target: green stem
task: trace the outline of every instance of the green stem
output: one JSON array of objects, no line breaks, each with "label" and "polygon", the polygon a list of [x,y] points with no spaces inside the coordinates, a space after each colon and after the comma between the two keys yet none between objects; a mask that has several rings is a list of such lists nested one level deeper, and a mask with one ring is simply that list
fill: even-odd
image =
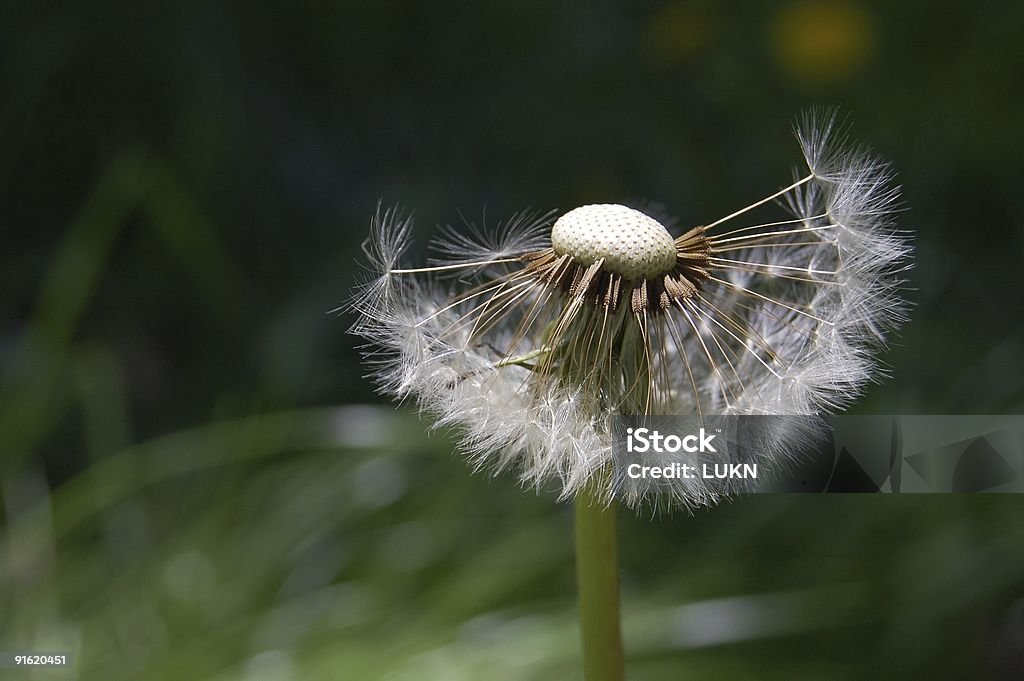
[{"label": "green stem", "polygon": [[580,623],[583,647],[584,677],[586,681],[622,681],[624,677],[624,661],[620,630],[618,568],[615,506],[606,504],[588,489],[577,496],[575,503],[577,574]]}]

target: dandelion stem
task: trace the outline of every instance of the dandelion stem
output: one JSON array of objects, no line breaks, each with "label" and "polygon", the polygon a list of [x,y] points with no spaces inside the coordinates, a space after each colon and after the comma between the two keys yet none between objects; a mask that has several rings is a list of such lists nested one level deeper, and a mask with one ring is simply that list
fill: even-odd
[{"label": "dandelion stem", "polygon": [[580,624],[583,648],[584,674],[585,681],[622,681],[624,677],[624,660],[620,630],[619,595],[616,523],[616,509],[614,505],[608,505],[589,487],[575,498],[577,575]]}]

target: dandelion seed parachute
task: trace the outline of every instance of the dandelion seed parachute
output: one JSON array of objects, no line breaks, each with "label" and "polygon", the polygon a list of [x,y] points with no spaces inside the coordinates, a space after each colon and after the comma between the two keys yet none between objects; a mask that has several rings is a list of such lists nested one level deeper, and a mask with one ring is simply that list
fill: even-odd
[{"label": "dandelion seed parachute", "polygon": [[[415,402],[441,426],[454,426],[462,432],[462,448],[475,468],[496,471],[514,470],[529,487],[555,487],[563,498],[572,498],[586,485],[601,485],[599,493],[635,507],[647,503],[692,506],[716,502],[722,491],[699,478],[647,487],[604,474],[613,456],[609,419],[616,415],[795,415],[815,417],[844,407],[879,370],[873,355],[905,315],[899,290],[910,247],[891,222],[899,198],[888,167],[861,149],[849,149],[832,115],[805,115],[796,130],[807,168],[789,186],[736,212],[673,238],[662,224],[637,210],[617,205],[582,206],[564,214],[522,215],[493,232],[445,230],[433,244],[439,255],[428,267],[403,269],[399,262],[409,242],[410,220],[395,210],[378,211],[366,247],[371,276],[351,303],[358,318],[352,330],[367,340],[366,358],[382,392]],[[767,432],[755,446],[752,459],[768,462],[785,457],[793,440],[808,437],[814,425],[803,430],[780,423],[778,432]],[[757,225],[744,222],[753,211],[780,205],[787,213]]]}]

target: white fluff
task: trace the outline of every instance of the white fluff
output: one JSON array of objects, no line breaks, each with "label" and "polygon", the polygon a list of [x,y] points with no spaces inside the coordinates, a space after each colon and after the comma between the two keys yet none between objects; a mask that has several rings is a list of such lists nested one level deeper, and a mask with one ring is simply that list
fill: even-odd
[{"label": "white fluff", "polygon": [[[910,252],[906,238],[891,225],[899,196],[887,165],[838,141],[833,116],[812,114],[804,118],[796,131],[808,170],[775,199],[790,212],[757,226],[739,222],[746,210],[710,225],[708,233],[715,248],[712,275],[696,297],[645,322],[655,352],[650,369],[657,374],[657,403],[665,414],[778,414],[811,416],[805,428],[781,421],[756,444],[753,461],[779,462],[814,433],[815,417],[846,407],[879,371],[874,355],[906,312],[899,290]],[[635,507],[643,504],[692,506],[716,502],[722,491],[700,479],[652,486],[605,473],[613,456],[609,422],[616,412],[590,385],[559,380],[538,382],[528,357],[543,350],[545,329],[567,304],[566,295],[528,286],[503,299],[505,316],[483,333],[458,319],[480,313],[487,292],[454,303],[467,288],[466,274],[482,285],[521,266],[506,261],[549,246],[551,215],[518,217],[496,233],[446,231],[435,244],[440,252],[434,274],[395,270],[408,243],[410,221],[392,209],[377,213],[365,248],[371,275],[351,303],[359,318],[352,330],[367,340],[365,357],[382,392],[403,399],[410,398],[440,426],[452,426],[461,433],[461,446],[474,468],[493,472],[512,471],[529,487],[556,490],[562,499],[572,498],[585,484],[600,485],[605,496]]]}]

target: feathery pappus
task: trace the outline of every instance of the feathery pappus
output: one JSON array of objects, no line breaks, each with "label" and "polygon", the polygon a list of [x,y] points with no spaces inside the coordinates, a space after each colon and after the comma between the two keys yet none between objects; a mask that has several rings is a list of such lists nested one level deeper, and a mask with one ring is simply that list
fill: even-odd
[{"label": "feathery pappus", "polygon": [[[351,302],[358,319],[351,330],[368,341],[365,356],[383,393],[414,401],[441,426],[453,426],[461,433],[461,447],[475,468],[516,472],[523,483],[571,498],[587,485],[598,486],[598,496],[636,507],[646,502],[692,505],[714,503],[722,492],[701,479],[626,488],[619,477],[606,474],[614,456],[610,420],[616,415],[791,415],[815,417],[847,406],[879,371],[874,355],[906,314],[899,290],[911,251],[905,235],[893,227],[899,197],[889,167],[861,148],[850,148],[833,115],[805,115],[795,129],[806,166],[788,186],[726,216],[672,235],[663,222],[634,208],[613,204],[584,205],[563,213],[523,214],[494,230],[445,228],[433,243],[439,257],[422,268],[405,267],[400,261],[409,243],[411,221],[396,209],[377,211],[366,247],[371,275]],[[788,434],[780,432],[754,445],[753,460],[769,462],[786,456]],[[749,217],[772,207],[779,214],[755,224]]]}]

